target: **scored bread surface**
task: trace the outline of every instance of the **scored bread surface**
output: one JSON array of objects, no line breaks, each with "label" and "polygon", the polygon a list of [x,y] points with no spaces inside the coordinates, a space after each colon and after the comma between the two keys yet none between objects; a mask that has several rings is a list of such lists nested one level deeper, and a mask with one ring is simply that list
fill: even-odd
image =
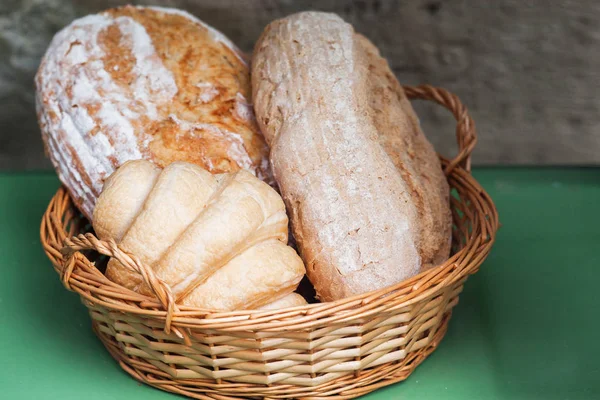
[{"label": "scored bread surface", "polygon": [[43,58],[36,77],[36,100],[38,117],[47,153],[77,206],[89,219],[105,179],[119,166],[129,160],[143,158],[151,160],[161,168],[175,161],[185,161],[194,163],[214,173],[230,172],[245,168],[266,181],[271,179],[267,160],[268,150],[256,123],[251,105],[249,71],[243,55],[226,37],[186,12],[164,8],[127,6],[80,18],[56,34]]}]

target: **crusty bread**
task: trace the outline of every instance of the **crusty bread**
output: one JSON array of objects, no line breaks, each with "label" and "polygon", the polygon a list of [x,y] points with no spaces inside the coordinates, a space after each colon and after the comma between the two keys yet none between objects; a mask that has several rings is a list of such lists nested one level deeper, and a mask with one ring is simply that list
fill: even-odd
[{"label": "crusty bread", "polygon": [[38,117],[47,153],[77,206],[89,218],[104,181],[116,168],[128,160],[146,158],[163,167],[177,160],[194,163],[214,173],[230,172],[245,168],[267,181],[271,180],[267,159],[268,149],[256,124],[250,102],[250,84],[248,67],[241,52],[226,37],[189,14],[179,10],[151,7],[147,8],[127,6],[78,19],[58,33],[52,41],[41,63],[36,77]]},{"label": "crusty bread", "polygon": [[[230,310],[259,307],[281,298],[294,291],[305,273],[302,261],[293,249],[287,246],[288,221],[282,199],[275,190],[245,170],[229,174],[213,175],[193,164],[178,162],[171,164],[157,174],[150,161],[139,160],[126,163],[107,180],[107,187],[99,197],[94,213],[94,229],[102,231],[102,239],[113,238],[122,249],[135,255],[144,263],[152,268],[157,276],[170,286],[178,303],[207,309]],[[115,259],[110,259],[107,269],[107,277],[123,286],[145,294],[151,293],[138,275],[128,270]],[[117,220],[111,216],[111,210],[122,217]],[[147,180],[142,185],[138,180]]]},{"label": "crusty bread", "polygon": [[276,21],[267,27],[256,45],[252,63],[252,78],[255,112],[260,126],[271,148],[270,157],[274,175],[291,216],[293,232],[311,280],[321,300],[329,301],[389,286],[416,274],[423,268],[440,262],[449,256],[451,220],[449,205],[449,188],[434,150],[421,131],[418,120],[401,87],[375,47],[336,15],[316,12],[305,12]]}]

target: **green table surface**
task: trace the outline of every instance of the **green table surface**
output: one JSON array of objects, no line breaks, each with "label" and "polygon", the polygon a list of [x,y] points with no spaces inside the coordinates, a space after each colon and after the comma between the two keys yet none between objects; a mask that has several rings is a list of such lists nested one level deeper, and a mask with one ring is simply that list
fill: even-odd
[{"label": "green table surface", "polygon": [[[495,246],[479,273],[469,279],[451,320],[448,332],[440,346],[406,381],[377,391],[363,398],[370,400],[399,399],[600,399],[600,255],[600,169],[557,169],[494,168],[476,170],[475,175],[496,202],[502,224]],[[60,184],[53,173],[2,173],[0,177],[0,345],[0,399],[175,399],[179,397],[139,384],[120,369],[93,334],[87,312],[77,296],[64,289],[41,248],[39,240],[39,222],[49,200]]]}]

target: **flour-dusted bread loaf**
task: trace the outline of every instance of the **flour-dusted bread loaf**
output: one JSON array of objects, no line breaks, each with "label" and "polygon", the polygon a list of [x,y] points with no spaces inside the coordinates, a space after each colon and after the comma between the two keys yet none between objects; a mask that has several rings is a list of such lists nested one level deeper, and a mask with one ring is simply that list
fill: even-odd
[{"label": "flour-dusted bread loaf", "polygon": [[274,175],[290,213],[293,231],[310,278],[321,300],[333,300],[389,286],[416,274],[423,268],[439,263],[449,256],[451,236],[451,215],[449,207],[449,188],[434,150],[421,131],[419,122],[402,88],[374,46],[336,15],[316,12],[304,12],[273,22],[267,27],[256,45],[252,63],[252,80],[255,112],[259,124],[271,148],[270,158]]},{"label": "flour-dusted bread loaf", "polygon": [[[148,160],[128,161],[109,178],[94,210],[93,223],[95,231],[102,240],[114,239],[122,249],[135,255],[144,263],[152,268],[158,277],[170,286],[178,303],[208,309],[229,310],[257,308],[285,297],[296,289],[305,272],[302,260],[291,247],[287,246],[288,222],[283,201],[274,189],[245,170],[227,174],[214,175],[193,164],[182,162],[172,163],[162,170],[155,167]],[[109,279],[130,289],[146,294],[150,293],[139,275],[128,270],[114,258],[108,262],[106,275]]]},{"label": "flour-dusted bread loaf", "polygon": [[131,159],[146,158],[162,168],[174,161],[185,161],[194,163],[214,173],[234,172],[244,167],[268,182],[271,178],[267,159],[268,149],[257,127],[250,101],[250,86],[249,71],[243,55],[226,37],[189,14],[175,9],[134,7],[126,6],[78,19],[55,35],[43,59],[36,76],[38,117],[47,153],[77,206],[89,219],[104,181],[118,166]]}]

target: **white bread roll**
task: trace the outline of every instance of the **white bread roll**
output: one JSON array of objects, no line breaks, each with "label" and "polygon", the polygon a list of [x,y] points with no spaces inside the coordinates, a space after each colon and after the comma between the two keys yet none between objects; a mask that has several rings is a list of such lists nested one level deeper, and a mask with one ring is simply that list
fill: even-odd
[{"label": "white bread roll", "polygon": [[195,219],[164,254],[155,266],[156,274],[170,285],[178,299],[184,298],[198,285],[235,256],[254,245],[272,238],[287,243],[287,230],[288,220],[281,197],[270,187],[246,171],[241,171],[224,178],[218,194],[214,196],[209,207],[200,214]]},{"label": "white bread roll", "polygon": [[[277,239],[270,239],[252,246],[234,258],[221,268],[216,270],[208,279],[183,300],[183,304],[204,308],[223,309],[227,310],[254,309],[272,301],[282,296],[286,297],[291,292],[296,289],[299,282],[297,277],[304,275],[304,269],[295,251]],[[244,288],[244,290],[235,290],[235,288]]]},{"label": "white bread roll", "polygon": [[[120,242],[121,247],[134,254],[145,264],[152,265],[157,262],[163,254],[178,238],[206,205],[210,197],[218,186],[217,182],[209,172],[193,164],[182,162],[176,162],[169,165],[160,173],[147,197],[135,196],[141,200],[143,205]],[[118,282],[131,289],[138,290],[141,283],[140,277],[121,266],[117,260],[113,259],[108,262],[106,274],[109,279]],[[128,200],[130,189],[126,195],[116,192],[113,198]],[[135,162],[139,169],[146,169],[149,163]],[[132,182],[128,176],[125,180],[122,175],[119,182]],[[100,197],[104,199],[113,197],[113,193]],[[95,211],[106,209],[106,207],[97,207]],[[120,209],[121,204],[111,209]],[[94,212],[94,221],[98,213]]]},{"label": "white bread roll", "polygon": [[258,308],[264,310],[274,310],[293,307],[300,306],[308,304],[304,298],[299,294],[294,292],[287,295],[275,301]]},{"label": "white bread roll", "polygon": [[[154,270],[157,276],[170,285],[180,304],[218,310],[229,310],[259,307],[293,292],[305,273],[302,261],[292,248],[287,246],[287,218],[282,200],[271,187],[246,171],[214,176],[194,165],[185,163],[174,163],[165,168],[157,177],[147,171],[154,170],[149,161],[138,160],[129,163],[117,170],[109,180],[110,184],[100,196],[94,214],[94,226],[102,227],[104,239],[111,237],[116,240],[122,249],[135,255]],[[138,275],[127,270],[115,260],[110,260],[107,272],[109,279],[131,289],[148,294],[150,289],[144,285]],[[133,180],[143,176],[154,183],[151,189]],[[110,215],[111,210],[117,210],[124,218],[118,223]],[[127,187],[123,192],[117,191],[116,187]]]},{"label": "white bread roll", "polygon": [[[134,161],[127,161],[120,169],[119,175],[122,179],[115,179],[116,173],[106,180],[103,190],[105,194],[98,202],[94,215],[94,229],[99,239],[104,240],[112,237],[115,241],[120,242],[134,219],[140,212],[146,198],[152,189],[159,175],[161,170],[152,163],[141,163]],[[103,203],[113,198],[117,195],[121,200],[118,208]]]},{"label": "white bread roll", "polygon": [[293,15],[269,24],[256,45],[252,63],[252,81],[255,112],[262,131],[271,148],[270,157],[274,175],[290,214],[293,232],[307,269],[307,273],[322,301],[334,300],[390,286],[414,275],[424,268],[441,262],[449,256],[451,233],[451,215],[449,205],[449,188],[434,150],[421,131],[418,120],[405,94],[386,62],[368,40],[355,33],[352,27],[334,14],[307,12]]}]

